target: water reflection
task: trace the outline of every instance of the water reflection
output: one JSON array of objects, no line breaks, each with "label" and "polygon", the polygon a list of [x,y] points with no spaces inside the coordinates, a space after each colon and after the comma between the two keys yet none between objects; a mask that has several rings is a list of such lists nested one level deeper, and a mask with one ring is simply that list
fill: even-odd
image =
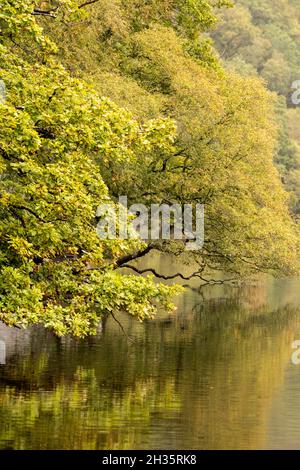
[{"label": "water reflection", "polygon": [[[179,300],[177,313],[172,317],[161,314],[156,320],[142,325],[124,316],[122,321],[130,341],[124,335],[117,324],[111,318],[100,335],[80,342],[68,339],[59,340],[38,327],[24,332],[0,327],[0,340],[6,343],[6,365],[0,365],[0,449],[125,449],[129,448],[168,449],[246,449],[287,446],[300,440],[300,429],[297,423],[296,393],[300,398],[300,368],[290,365],[291,342],[300,337],[300,332],[298,280],[267,282],[259,286],[240,289],[220,288],[207,290],[204,298],[190,289]],[[289,409],[291,416],[280,424]]]}]

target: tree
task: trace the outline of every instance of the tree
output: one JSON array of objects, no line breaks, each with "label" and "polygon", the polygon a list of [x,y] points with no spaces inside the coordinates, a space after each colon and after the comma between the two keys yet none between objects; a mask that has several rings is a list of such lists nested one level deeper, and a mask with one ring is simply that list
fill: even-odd
[{"label": "tree", "polygon": [[[143,244],[139,241],[100,240],[96,233],[96,209],[99,204],[110,200],[107,188],[100,174],[96,158],[122,160],[133,159],[137,148],[141,153],[155,135],[162,141],[165,137],[153,125],[149,140],[146,130],[140,128],[129,113],[121,110],[106,99],[100,99],[86,84],[70,77],[52,56],[53,45],[43,36],[31,13],[31,2],[7,1],[1,13],[1,29],[3,33],[0,44],[1,74],[7,88],[7,101],[0,105],[1,124],[0,133],[0,168],[1,172],[0,195],[0,319],[9,325],[25,326],[39,321],[59,335],[70,333],[79,337],[94,333],[101,318],[114,310],[124,310],[141,319],[152,317],[156,310],[155,302],[172,309],[169,299],[177,289],[153,283],[150,279],[121,275],[113,270],[116,259],[127,253],[141,248]],[[32,50],[27,62],[22,48],[27,36],[26,47]],[[44,58],[40,63],[33,59],[39,55]],[[171,138],[166,134],[166,146]],[[22,47],[17,41],[22,38]]]},{"label": "tree", "polygon": [[287,121],[289,121],[288,110],[293,105],[291,101],[292,92],[291,87],[293,81],[298,79],[298,67],[300,56],[300,43],[299,10],[297,2],[292,0],[276,0],[256,1],[237,0],[234,8],[226,10],[222,15],[222,20],[212,35],[215,41],[216,46],[225,62],[226,67],[230,68],[249,76],[257,75],[263,77],[269,89],[280,95],[277,106],[277,120],[280,127],[280,136],[276,154],[274,159],[280,171],[285,187],[290,194],[290,208],[294,214],[298,214],[298,198],[300,187],[298,188],[299,181],[293,170],[299,165],[299,138],[295,139],[288,129]]},{"label": "tree", "polygon": [[[202,31],[215,22],[210,2],[141,2],[141,14],[123,2],[115,0],[112,4],[116,14],[112,17],[109,1],[101,0],[91,5],[92,16],[87,17],[83,4],[68,0],[36,4],[30,0],[5,0],[0,15],[0,43],[1,77],[7,89],[6,101],[0,105],[1,122],[0,137],[0,318],[11,326],[41,322],[60,335],[70,333],[78,337],[94,333],[101,318],[122,309],[141,319],[153,317],[158,304],[171,309],[170,297],[180,290],[176,287],[167,287],[148,278],[121,275],[118,269],[155,248],[182,256],[183,261],[197,263],[196,277],[205,282],[212,269],[222,269],[236,277],[244,277],[261,271],[289,275],[298,271],[298,230],[288,212],[287,198],[273,163],[276,141],[272,95],[266,91],[259,79],[247,79],[223,70],[213,57]],[[129,202],[158,203],[204,203],[206,208],[206,239],[203,251],[187,253],[184,242],[143,243],[139,240],[100,240],[96,233],[96,209],[101,202],[113,202],[116,206],[119,195],[128,195]],[[104,87],[117,104],[101,96]],[[77,59],[84,51],[86,68],[81,70],[82,61]],[[103,77],[109,77],[111,86],[103,85]],[[62,46],[59,50],[53,41],[54,37]],[[117,107],[128,104],[129,111]]]},{"label": "tree", "polygon": [[[298,251],[298,238],[295,227],[289,215],[286,195],[282,189],[278,174],[273,165],[276,140],[275,118],[273,114],[273,97],[264,88],[259,79],[247,79],[205,68],[186,55],[182,41],[171,31],[163,27],[156,27],[134,34],[131,40],[131,50],[127,48],[127,57],[123,64],[123,70],[149,92],[159,93],[169,115],[176,120],[178,129],[177,151],[171,153],[159,152],[146,155],[135,163],[121,168],[117,161],[101,166],[101,171],[113,195],[122,194],[127,190],[132,199],[145,202],[173,203],[178,202],[205,204],[205,245],[203,250],[190,258],[197,261],[202,269],[211,268],[244,275],[262,270],[289,274],[297,269],[297,261],[294,256]],[[185,249],[173,243],[167,248],[177,253]],[[150,193],[144,188],[152,188]]]}]

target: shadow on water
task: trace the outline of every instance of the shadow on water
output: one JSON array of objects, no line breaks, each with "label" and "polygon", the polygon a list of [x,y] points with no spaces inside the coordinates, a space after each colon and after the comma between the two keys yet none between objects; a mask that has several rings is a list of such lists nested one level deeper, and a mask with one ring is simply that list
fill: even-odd
[{"label": "shadow on water", "polygon": [[[278,423],[283,409],[282,400],[292,395],[286,388],[286,378],[291,372],[300,399],[300,369],[290,365],[291,342],[300,337],[300,294],[298,290],[299,280],[270,281],[257,286],[236,289],[221,287],[209,288],[204,299],[195,292],[189,290],[179,299],[177,312],[172,316],[161,313],[154,321],[140,324],[126,316],[120,318],[130,342],[113,319],[109,319],[103,331],[96,337],[78,341],[69,338],[59,339],[41,328],[33,328],[23,331],[0,327],[0,340],[6,344],[6,365],[0,365],[0,448],[27,449],[213,449],[235,449],[272,448],[284,443],[300,441],[300,428],[287,419],[281,438]],[[299,413],[294,411],[294,421]]]}]

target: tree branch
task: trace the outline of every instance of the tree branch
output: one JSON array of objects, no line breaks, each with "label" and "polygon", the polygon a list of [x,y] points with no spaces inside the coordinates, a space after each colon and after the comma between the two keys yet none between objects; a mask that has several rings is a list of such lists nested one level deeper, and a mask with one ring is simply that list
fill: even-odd
[{"label": "tree branch", "polygon": [[180,273],[176,273],[172,275],[163,275],[159,273],[153,268],[139,269],[134,266],[125,264],[121,268],[127,268],[132,270],[139,274],[151,273],[155,275],[157,278],[165,280],[172,280],[178,277],[184,280],[190,281],[194,278],[198,278],[203,281],[207,285],[213,285],[217,284],[220,285],[224,284],[228,282],[234,282],[238,279],[232,278],[222,280],[214,279],[208,279],[204,278],[201,274],[203,270],[202,269],[193,273],[189,276],[185,276]]},{"label": "tree branch", "polygon": [[134,342],[127,334],[123,326],[120,321],[116,318],[113,312],[111,312],[111,315],[114,320],[119,326],[124,335],[127,339],[128,340],[133,343]]},{"label": "tree branch", "polygon": [[132,261],[138,259],[144,256],[148,253],[153,249],[155,249],[155,248],[154,244],[149,244],[146,248],[137,252],[123,256],[123,257],[117,260],[115,264],[116,268],[124,267],[122,266],[130,261]]},{"label": "tree branch", "polygon": [[42,10],[34,9],[32,13],[32,15],[38,16],[37,15],[41,16],[45,16],[50,17],[55,19],[56,17],[56,16],[52,14],[51,10],[47,11]]},{"label": "tree branch", "polygon": [[24,210],[28,212],[40,221],[44,223],[47,222],[35,212],[31,209],[25,206],[21,205],[12,205],[10,206],[16,209],[23,210]]},{"label": "tree branch", "polygon": [[125,264],[121,266],[123,267],[121,268],[127,268],[132,270],[139,274],[143,274],[148,272],[153,274],[158,278],[166,280],[171,280],[176,278],[179,277],[184,280],[190,280],[195,277],[197,277],[203,280],[204,280],[200,274],[201,270],[193,273],[189,276],[185,276],[180,273],[178,273],[169,276],[160,274],[154,269],[152,268],[143,269],[139,269],[134,266],[126,264]]},{"label": "tree branch", "polygon": [[84,8],[84,7],[89,5],[92,4],[96,3],[100,0],[89,0],[78,6],[78,9]]}]

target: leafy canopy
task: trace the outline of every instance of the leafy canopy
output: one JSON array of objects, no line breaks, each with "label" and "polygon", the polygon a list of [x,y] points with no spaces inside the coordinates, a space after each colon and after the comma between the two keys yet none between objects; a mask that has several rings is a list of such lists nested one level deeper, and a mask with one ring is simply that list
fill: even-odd
[{"label": "leafy canopy", "polygon": [[[31,12],[31,2],[5,1],[1,16],[0,61],[1,77],[7,87],[7,101],[0,105],[0,284],[0,319],[10,325],[25,325],[40,322],[60,335],[70,333],[76,336],[83,336],[95,332],[100,319],[109,312],[124,310],[141,319],[152,317],[156,310],[155,303],[171,308],[169,298],[177,290],[153,283],[150,279],[120,275],[112,269],[115,260],[126,253],[139,249],[144,245],[139,241],[100,240],[96,233],[96,211],[99,204],[110,200],[107,187],[103,181],[96,161],[110,159],[122,162],[135,159],[137,153],[149,148],[158,138],[163,146],[169,147],[175,129],[167,126],[164,132],[161,120],[151,123],[149,135],[147,126],[139,126],[129,113],[120,109],[108,100],[99,98],[89,86],[70,76],[51,54],[51,50],[55,50],[51,42],[45,39]],[[26,46],[34,52],[28,57],[15,44],[22,37],[22,48],[27,36]],[[31,60],[35,56],[43,56],[43,61]]]},{"label": "leafy canopy", "polygon": [[[129,202],[160,203],[204,203],[206,212],[205,245],[201,252],[186,253],[183,242],[158,243],[155,248],[181,256],[183,261],[196,263],[203,276],[215,268],[244,277],[260,271],[289,275],[298,272],[299,235],[297,227],[290,216],[286,196],[273,163],[277,134],[273,109],[275,97],[266,90],[258,78],[245,78],[222,69],[204,31],[214,23],[213,3],[200,0],[182,1],[142,1],[101,0],[90,7],[90,16],[73,0],[43,2],[39,4],[29,0],[4,0],[0,16],[0,77],[6,84],[7,100],[0,105],[0,318],[10,325],[25,325],[40,322],[60,335],[69,333],[79,337],[94,333],[101,318],[117,310],[124,310],[142,320],[153,316],[158,304],[171,309],[170,298],[179,288],[162,286],[148,278],[124,275],[115,269],[125,255],[131,256],[148,248],[140,241],[100,240],[96,234],[96,209],[101,202],[116,201],[119,195],[128,195]],[[219,7],[226,2],[215,2]]]}]

